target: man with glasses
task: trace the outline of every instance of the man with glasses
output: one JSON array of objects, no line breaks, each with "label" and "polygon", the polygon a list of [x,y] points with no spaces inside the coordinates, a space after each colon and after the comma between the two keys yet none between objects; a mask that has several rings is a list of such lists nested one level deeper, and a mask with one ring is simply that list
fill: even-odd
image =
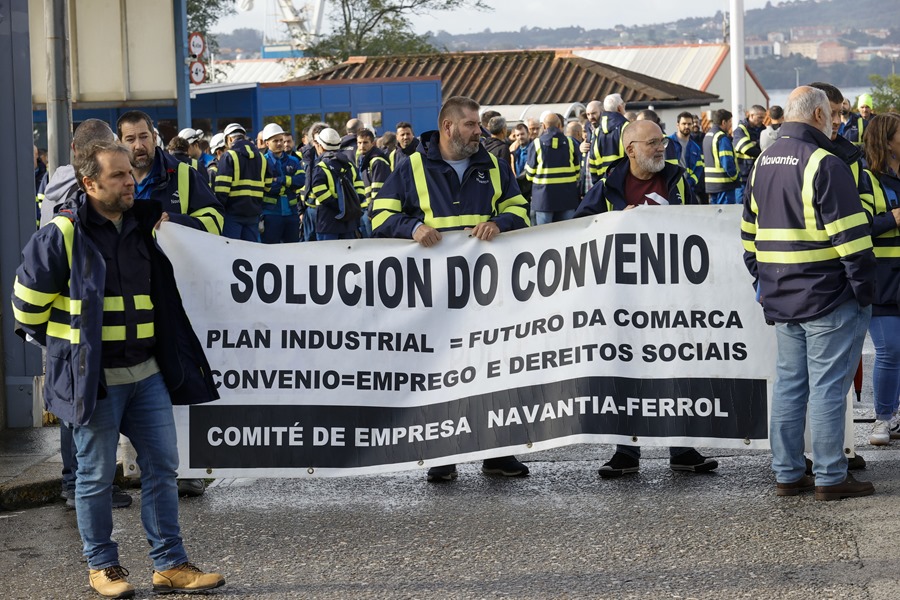
[{"label": "man with glasses", "polygon": [[[576,217],[587,216],[615,210],[628,210],[640,205],[669,205],[694,204],[694,197],[689,186],[685,184],[684,169],[680,166],[665,161],[665,150],[670,141],[657,124],[649,120],[638,120],[624,129],[622,139],[625,156],[611,165],[605,178],[591,188],[576,212]],[[599,469],[599,475],[604,478],[613,478],[639,472],[640,447],[634,446],[618,445],[614,456]],[[717,468],[717,461],[703,456],[692,448],[672,447],[670,451],[670,466],[671,470],[697,473],[711,471]]]}]

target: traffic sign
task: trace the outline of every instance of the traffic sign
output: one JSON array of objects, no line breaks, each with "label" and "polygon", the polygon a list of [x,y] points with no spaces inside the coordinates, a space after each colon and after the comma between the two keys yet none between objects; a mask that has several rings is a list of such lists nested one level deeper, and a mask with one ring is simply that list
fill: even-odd
[{"label": "traffic sign", "polygon": [[200,57],[206,49],[205,40],[202,34],[198,32],[189,33],[188,42],[189,53],[195,57]]},{"label": "traffic sign", "polygon": [[190,72],[190,78],[191,82],[198,85],[203,83],[206,79],[206,67],[201,61],[192,61],[189,68]]}]

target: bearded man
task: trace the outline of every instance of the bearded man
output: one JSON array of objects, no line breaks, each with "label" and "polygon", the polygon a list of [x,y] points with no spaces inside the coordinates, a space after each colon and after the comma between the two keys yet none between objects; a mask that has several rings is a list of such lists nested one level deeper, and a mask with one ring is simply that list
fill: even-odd
[{"label": "bearded man", "polygon": [[[396,166],[373,203],[372,229],[374,237],[410,238],[425,247],[433,247],[441,241],[443,231],[470,229],[472,237],[488,242],[503,232],[530,226],[528,202],[521,194],[510,164],[491,155],[480,143],[481,133],[478,102],[466,97],[457,96],[449,99],[439,113],[439,130],[423,133],[418,150]],[[528,467],[511,456],[483,460],[483,473],[510,477],[528,475]],[[439,464],[429,468],[427,479],[432,482],[452,481],[457,478],[456,464]]]}]

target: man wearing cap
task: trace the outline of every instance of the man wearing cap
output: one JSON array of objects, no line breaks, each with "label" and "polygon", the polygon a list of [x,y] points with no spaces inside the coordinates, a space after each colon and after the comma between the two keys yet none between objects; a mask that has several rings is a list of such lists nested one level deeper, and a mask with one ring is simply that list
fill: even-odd
[{"label": "man wearing cap", "polygon": [[343,209],[338,201],[339,195],[344,196],[341,186],[341,178],[348,177],[351,181],[358,198],[344,198],[345,206],[354,202],[360,207],[365,201],[364,187],[353,162],[341,148],[341,136],[333,128],[325,128],[315,135],[313,143],[317,156],[315,164],[309,173],[310,181],[308,202],[316,207],[316,240],[356,239],[359,226],[359,219],[347,220],[340,218]]},{"label": "man wearing cap", "polygon": [[869,122],[873,116],[872,106],[873,102],[871,94],[863,94],[859,96],[857,103],[858,114],[850,113],[849,117],[846,123],[842,123],[839,134],[858,146],[861,146],[865,129]]},{"label": "man wearing cap", "polygon": [[[439,130],[426,132],[420,137],[422,152],[413,152],[407,159],[397,164],[374,201],[372,223],[374,236],[412,239],[428,249],[440,243],[444,232],[454,230],[469,230],[472,237],[489,242],[502,232],[529,227],[528,202],[521,194],[510,165],[488,153],[480,143],[479,104],[470,98],[456,96],[449,99],[441,109],[438,120]],[[528,475],[528,468],[513,456],[485,459],[482,468],[483,473],[512,477]],[[451,481],[457,477],[456,464],[432,465],[426,477],[431,482]]]},{"label": "man wearing cap", "polygon": [[267,146],[266,158],[272,170],[273,182],[267,189],[263,199],[262,219],[263,223],[262,242],[270,244],[299,242],[300,234],[300,224],[298,208],[298,191],[302,189],[305,183],[305,173],[298,158],[284,150],[284,132],[278,124],[270,123],[264,127],[262,134]]},{"label": "man wearing cap", "polygon": [[225,208],[222,235],[233,239],[260,242],[259,224],[264,192],[272,185],[271,170],[265,157],[246,138],[246,131],[240,124],[232,123],[227,126],[224,133],[228,148],[220,160],[214,188],[215,193]]}]

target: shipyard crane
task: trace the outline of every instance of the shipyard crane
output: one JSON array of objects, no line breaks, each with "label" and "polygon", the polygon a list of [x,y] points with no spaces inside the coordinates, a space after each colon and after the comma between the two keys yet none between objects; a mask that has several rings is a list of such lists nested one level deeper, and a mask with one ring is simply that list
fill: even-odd
[{"label": "shipyard crane", "polygon": [[[293,43],[299,46],[301,50],[310,46],[321,33],[324,14],[324,8],[325,0],[313,0],[299,9],[295,6],[293,0],[273,0],[281,17],[279,21],[287,27]],[[249,11],[253,9],[254,0],[236,0],[237,8],[242,11]]]}]

